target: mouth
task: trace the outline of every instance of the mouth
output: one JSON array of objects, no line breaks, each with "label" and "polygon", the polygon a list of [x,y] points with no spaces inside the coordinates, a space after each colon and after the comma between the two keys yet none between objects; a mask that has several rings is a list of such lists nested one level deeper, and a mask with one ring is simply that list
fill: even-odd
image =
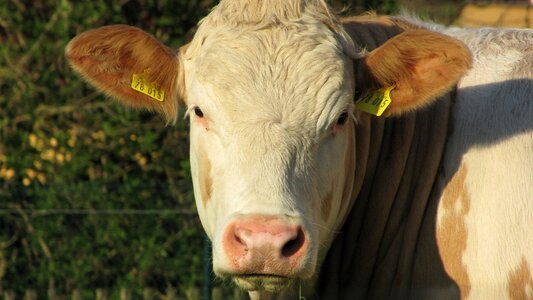
[{"label": "mouth", "polygon": [[265,274],[244,274],[240,275],[236,275],[232,276],[235,283],[241,288],[250,291],[264,291],[272,293],[275,292],[279,292],[293,285],[295,281],[295,278],[288,277],[284,276]]}]

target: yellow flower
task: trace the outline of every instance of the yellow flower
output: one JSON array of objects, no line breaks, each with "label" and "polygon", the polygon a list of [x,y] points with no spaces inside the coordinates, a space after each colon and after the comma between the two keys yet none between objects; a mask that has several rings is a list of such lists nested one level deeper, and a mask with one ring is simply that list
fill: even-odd
[{"label": "yellow flower", "polygon": [[38,140],[36,135],[34,134],[29,134],[29,142],[31,147],[36,148],[37,146],[37,140]]},{"label": "yellow flower", "polygon": [[56,153],[55,158],[57,162],[61,164],[63,163],[65,159],[63,158],[65,158],[63,154],[61,153]]},{"label": "yellow flower", "polygon": [[52,137],[49,142],[52,147],[57,147],[58,143],[57,139],[53,137]]},{"label": "yellow flower", "polygon": [[44,145],[44,141],[38,138],[37,135],[33,134],[29,134],[28,138],[30,146],[38,150],[40,150],[42,149]]},{"label": "yellow flower", "polygon": [[1,168],[0,169],[0,178],[2,178],[6,180],[10,180],[11,179],[15,176],[15,172],[14,169],[10,168],[3,167]]},{"label": "yellow flower", "polygon": [[40,161],[34,161],[33,165],[34,165],[36,169],[41,170],[43,166],[42,162]]},{"label": "yellow flower", "polygon": [[76,144],[76,137],[74,136],[70,138],[67,142],[67,143],[71,148],[75,146]]},{"label": "yellow flower", "polygon": [[55,151],[51,149],[49,149],[41,153],[41,157],[43,160],[47,160],[49,161],[53,160],[55,155]]},{"label": "yellow flower", "polygon": [[99,131],[93,132],[91,135],[91,136],[94,140],[103,141],[105,140],[105,133],[101,130]]},{"label": "yellow flower", "polygon": [[13,168],[12,170],[11,168],[5,171],[4,177],[6,180],[10,180],[11,179],[15,176],[15,172]]},{"label": "yellow flower", "polygon": [[42,184],[45,184],[46,182],[46,177],[44,173],[39,173],[37,176],[38,181]]},{"label": "yellow flower", "polygon": [[147,158],[142,155],[142,154],[138,152],[134,155],[134,159],[138,162],[138,164],[142,167],[146,166],[147,162]]},{"label": "yellow flower", "polygon": [[38,172],[36,172],[32,169],[28,169],[27,168],[26,173],[29,179],[32,179],[36,177],[37,173]]}]

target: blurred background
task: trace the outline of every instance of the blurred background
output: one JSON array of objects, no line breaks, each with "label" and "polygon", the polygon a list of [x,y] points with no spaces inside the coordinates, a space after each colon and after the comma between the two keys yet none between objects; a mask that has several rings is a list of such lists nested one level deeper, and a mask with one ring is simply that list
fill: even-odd
[{"label": "blurred background", "polygon": [[[209,245],[205,238],[196,213],[189,171],[187,121],[180,119],[176,126],[166,127],[158,116],[123,108],[95,91],[73,74],[64,58],[64,47],[72,37],[88,29],[110,24],[123,23],[140,27],[173,48],[178,48],[193,36],[196,24],[217,1],[155,0],[81,1],[54,0],[40,1],[4,0],[0,2],[0,299],[209,299],[238,299],[243,296],[231,284],[214,279],[210,268]],[[332,2],[336,8],[348,7],[345,14],[353,14],[371,10],[388,14],[398,13],[403,8],[436,22],[466,26],[494,26],[531,27],[533,8],[525,1],[508,2],[436,1],[353,0]]]}]

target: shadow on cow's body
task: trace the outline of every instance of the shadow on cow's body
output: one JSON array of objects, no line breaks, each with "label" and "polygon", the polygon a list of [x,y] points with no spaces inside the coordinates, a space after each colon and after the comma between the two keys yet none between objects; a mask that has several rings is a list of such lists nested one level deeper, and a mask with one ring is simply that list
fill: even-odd
[{"label": "shadow on cow's body", "polygon": [[[437,104],[416,113],[385,120],[368,117],[357,126],[359,135],[371,135],[378,138],[370,152],[380,154],[367,161],[369,168],[364,176],[363,187],[342,229],[334,242],[322,267],[319,283],[324,289],[316,296],[322,300],[329,297],[345,299],[459,299],[461,295],[457,285],[444,268],[437,241],[437,210],[445,188],[460,168],[463,155],[473,148],[486,147],[504,142],[512,137],[533,131],[533,98],[524,98],[523,95],[533,95],[533,79],[517,79],[459,89],[441,98]],[[465,105],[475,107],[479,114],[469,116],[468,126],[474,132],[461,142],[449,145],[448,141],[456,135],[466,134],[453,126],[453,120],[461,115]],[[428,164],[428,157],[439,158],[436,164]],[[431,140],[431,135],[441,137],[446,133],[441,141]],[[394,167],[403,164],[410,168]],[[440,161],[446,161],[445,167]]]},{"label": "shadow on cow's body", "polygon": [[[457,190],[466,189],[463,182],[465,174],[464,155],[479,149],[489,149],[512,139],[533,138],[533,83],[531,71],[531,54],[527,49],[527,41],[531,39],[531,33],[521,32],[521,39],[511,37],[514,33],[510,30],[498,37],[497,31],[485,29],[489,36],[498,40],[492,43],[501,51],[507,43],[516,44],[510,48],[526,47],[517,73],[507,72],[508,79],[490,80],[496,75],[473,71],[457,89],[443,97],[431,107],[401,117],[384,120],[363,116],[357,127],[357,137],[369,137],[367,149],[357,148],[356,186],[362,187],[345,224],[333,244],[321,270],[318,298],[383,299],[455,299],[468,296],[470,288],[463,261],[464,245],[447,245],[442,243],[457,244],[466,243],[467,228],[465,222],[468,209],[450,222],[458,222],[451,229],[462,231],[441,238],[440,249],[437,235],[439,210],[448,205],[470,205],[456,195],[445,197],[446,187]],[[380,45],[379,40],[397,34],[398,28],[372,21],[360,23],[349,20],[345,26],[352,37],[360,46],[372,49]],[[483,55],[504,57],[504,52],[485,53],[474,46],[475,68],[492,63],[483,60]],[[456,255],[451,260],[460,270],[446,271],[443,260],[450,264],[450,255]],[[461,278],[462,291],[450,275]],[[446,247],[456,248],[446,254]],[[493,68],[506,69],[497,65]],[[493,157],[500,160],[506,157]],[[482,83],[471,84],[477,80]],[[488,211],[495,214],[499,211]]]}]

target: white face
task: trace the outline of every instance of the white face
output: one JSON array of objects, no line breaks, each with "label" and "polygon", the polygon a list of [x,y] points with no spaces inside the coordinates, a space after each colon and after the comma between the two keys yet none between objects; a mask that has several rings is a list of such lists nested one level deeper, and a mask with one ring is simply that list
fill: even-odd
[{"label": "white face", "polygon": [[284,288],[291,280],[309,279],[315,274],[317,267],[347,211],[352,186],[354,165],[354,122],[352,113],[353,93],[353,66],[335,35],[322,24],[315,24],[306,32],[291,32],[277,29],[243,32],[229,38],[230,34],[210,36],[201,42],[194,40],[183,58],[187,101],[191,123],[191,164],[196,202],[202,224],[213,244],[214,271],[218,276],[234,278],[242,288],[273,290]]}]

